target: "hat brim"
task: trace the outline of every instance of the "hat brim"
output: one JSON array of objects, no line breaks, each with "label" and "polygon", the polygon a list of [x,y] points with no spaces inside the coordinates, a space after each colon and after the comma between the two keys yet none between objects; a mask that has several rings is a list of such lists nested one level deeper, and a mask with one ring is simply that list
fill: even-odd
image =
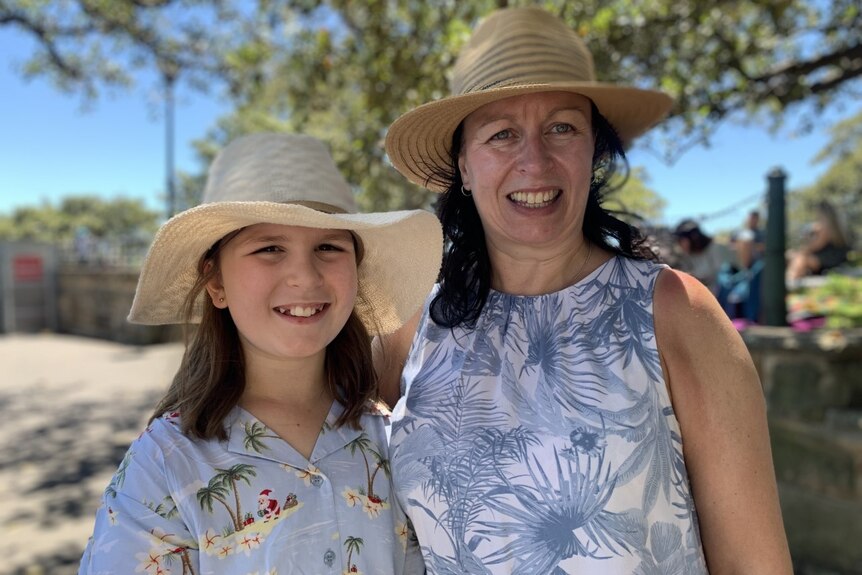
[{"label": "hat brim", "polygon": [[613,126],[625,146],[666,116],[673,105],[673,99],[663,92],[594,82],[559,82],[499,87],[445,98],[422,105],[404,114],[389,127],[384,146],[394,167],[412,182],[435,192],[444,192],[451,183],[443,174],[453,169],[450,152],[452,137],[457,127],[468,115],[485,105],[502,99],[531,93],[560,91],[580,94],[593,101],[601,113]]},{"label": "hat brim", "polygon": [[[356,303],[357,314],[372,335],[389,333],[397,329],[419,309],[436,281],[442,256],[442,231],[436,217],[428,211],[418,210],[363,214],[329,214],[297,204],[242,201],[204,204],[178,214],[165,223],[157,234],[142,267],[133,303],[128,318],[130,322],[151,325],[185,323],[183,305],[190,290],[197,280],[199,260],[216,241],[233,231],[248,226],[263,223],[315,228],[352,230],[363,243],[363,257],[358,269],[359,296]],[[192,321],[199,321],[206,294],[201,294]]]}]

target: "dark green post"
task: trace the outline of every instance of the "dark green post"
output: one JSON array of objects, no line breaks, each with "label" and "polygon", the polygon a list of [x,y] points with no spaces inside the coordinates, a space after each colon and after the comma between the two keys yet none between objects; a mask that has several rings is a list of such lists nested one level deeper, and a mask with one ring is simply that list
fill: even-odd
[{"label": "dark green post", "polygon": [[786,173],[780,168],[775,168],[767,175],[768,185],[768,212],[766,230],[765,263],[764,269],[762,301],[763,305],[763,324],[770,326],[785,326],[787,315],[786,307],[785,260],[785,195]]}]

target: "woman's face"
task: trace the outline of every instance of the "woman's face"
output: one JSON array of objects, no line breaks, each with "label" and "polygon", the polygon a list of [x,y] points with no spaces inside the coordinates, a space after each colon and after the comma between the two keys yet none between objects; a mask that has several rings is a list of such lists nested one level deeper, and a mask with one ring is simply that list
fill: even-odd
[{"label": "woman's face", "polygon": [[465,188],[471,191],[484,228],[489,250],[521,253],[525,250],[564,251],[580,245],[584,213],[591,180],[594,143],[591,121],[591,103],[585,96],[564,92],[548,92],[512,97],[483,106],[464,119],[462,148],[459,157],[459,168]]}]

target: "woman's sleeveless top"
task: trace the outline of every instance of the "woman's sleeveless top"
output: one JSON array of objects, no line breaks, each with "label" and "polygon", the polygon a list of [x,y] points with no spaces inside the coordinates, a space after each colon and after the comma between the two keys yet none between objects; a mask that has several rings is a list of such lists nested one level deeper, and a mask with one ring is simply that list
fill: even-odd
[{"label": "woman's sleeveless top", "polygon": [[427,305],[401,380],[403,396],[394,409],[391,445],[392,474],[397,495],[414,526],[430,574],[707,573],[683,452],[682,440],[661,369],[653,321],[653,289],[662,265],[615,257],[576,284],[562,291],[540,296],[514,296],[492,291],[474,329],[438,327],[428,316]]}]

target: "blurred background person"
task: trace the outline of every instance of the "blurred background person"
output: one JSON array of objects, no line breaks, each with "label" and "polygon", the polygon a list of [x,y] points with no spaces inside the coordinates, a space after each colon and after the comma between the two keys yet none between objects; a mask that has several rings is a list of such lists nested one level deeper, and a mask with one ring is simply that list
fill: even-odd
[{"label": "blurred background person", "polygon": [[788,255],[787,279],[793,281],[812,275],[821,275],[830,270],[838,267],[847,262],[850,249],[850,239],[833,206],[828,201],[822,201],[818,206],[816,219],[812,224],[807,238],[807,242],[800,250],[791,250]]},{"label": "blurred background person", "polygon": [[765,235],[760,225],[761,220],[759,210],[750,211],[742,228],[734,233],[732,237],[732,244],[733,250],[736,254],[737,262],[741,268],[750,268],[753,263],[757,260],[762,259],[765,252]]},{"label": "blurred background person", "polygon": [[697,222],[692,219],[685,219],[678,224],[673,233],[679,248],[682,252],[678,265],[680,270],[688,273],[696,278],[709,288],[713,294],[718,294],[718,277],[723,265],[732,263],[734,259],[733,253],[727,246],[716,241],[702,230]]}]

